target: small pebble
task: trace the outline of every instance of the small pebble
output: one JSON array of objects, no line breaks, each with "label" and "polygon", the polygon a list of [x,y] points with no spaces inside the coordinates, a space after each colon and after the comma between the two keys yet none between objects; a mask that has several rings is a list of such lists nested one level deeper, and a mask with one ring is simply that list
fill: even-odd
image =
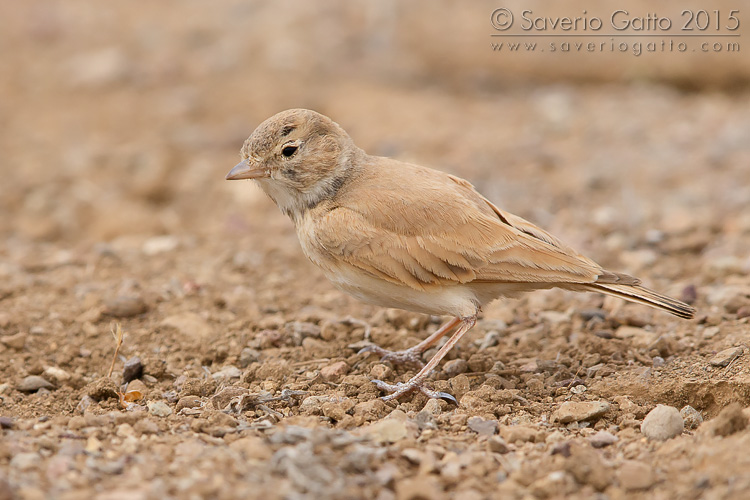
[{"label": "small pebble", "polygon": [[552,415],[553,421],[557,421],[564,424],[574,422],[598,419],[607,413],[610,409],[609,403],[605,401],[579,402],[574,402],[568,401],[561,404],[558,408]]},{"label": "small pebble", "polygon": [[460,374],[465,373],[468,369],[468,365],[467,361],[461,358],[457,358],[449,361],[445,363],[443,367],[443,371],[450,379]]},{"label": "small pebble", "polygon": [[124,296],[119,296],[106,302],[104,308],[103,313],[110,316],[121,318],[133,317],[146,312],[148,308],[145,302],[140,297]]},{"label": "small pebble", "polygon": [[172,414],[172,410],[167,404],[162,401],[151,401],[147,405],[150,413],[155,416],[162,417],[166,417]]},{"label": "small pebble", "polygon": [[16,387],[18,391],[25,392],[35,392],[43,388],[47,389],[54,388],[52,384],[40,376],[36,375],[31,375],[24,378]]},{"label": "small pebble", "polygon": [[143,365],[140,357],[134,356],[126,361],[123,368],[123,382],[126,383],[139,378],[143,375]]},{"label": "small pebble", "polygon": [[338,380],[349,372],[349,367],[347,363],[343,361],[340,361],[324,367],[320,370],[320,374],[322,378],[328,381],[336,381]]},{"label": "small pebble", "polygon": [[24,348],[27,336],[26,332],[20,332],[13,335],[8,335],[0,337],[0,343],[5,345],[10,348],[16,350],[20,350]]},{"label": "small pebble", "polygon": [[590,444],[595,448],[602,448],[611,445],[615,443],[619,440],[616,436],[607,431],[600,431],[595,434],[587,438]]},{"label": "small pebble", "polygon": [[652,440],[664,441],[672,438],[682,433],[684,426],[683,418],[678,410],[674,407],[663,405],[657,405],[644,419],[641,427],[641,431],[643,435]]},{"label": "small pebble", "polygon": [[726,367],[733,361],[743,353],[743,347],[733,347],[721,351],[714,355],[709,361],[712,366],[721,367]]},{"label": "small pebble", "polygon": [[488,446],[490,451],[494,453],[505,454],[509,452],[510,448],[506,441],[502,437],[498,436],[492,436],[488,441]]},{"label": "small pebble", "polygon": [[689,405],[687,405],[680,410],[680,414],[683,418],[685,428],[690,429],[694,429],[698,427],[703,421],[702,415],[694,408]]}]

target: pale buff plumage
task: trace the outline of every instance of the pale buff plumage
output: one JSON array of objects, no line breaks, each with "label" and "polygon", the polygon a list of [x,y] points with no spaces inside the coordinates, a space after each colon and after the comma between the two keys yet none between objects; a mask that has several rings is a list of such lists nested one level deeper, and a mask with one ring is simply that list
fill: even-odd
[{"label": "pale buff plumage", "polygon": [[313,111],[298,109],[281,112],[262,123],[244,143],[241,162],[227,175],[227,179],[253,179],[294,222],[302,249],[336,287],[367,303],[439,315],[450,315],[456,318],[416,347],[398,354],[374,347],[370,349],[396,360],[412,359],[458,324],[459,329],[427,365],[407,384],[390,385],[377,381],[380,387],[392,393],[387,400],[418,388],[433,398],[447,395],[426,390],[421,382],[473,323],[481,306],[499,297],[514,296],[521,292],[556,287],[577,291],[596,291],[658,308],[684,318],[692,318],[695,310],[686,304],[642,287],[638,279],[624,274],[608,271],[526,220],[503,211],[479,194],[468,181],[439,171],[387,158],[370,156],[356,146],[343,129],[328,118]]}]

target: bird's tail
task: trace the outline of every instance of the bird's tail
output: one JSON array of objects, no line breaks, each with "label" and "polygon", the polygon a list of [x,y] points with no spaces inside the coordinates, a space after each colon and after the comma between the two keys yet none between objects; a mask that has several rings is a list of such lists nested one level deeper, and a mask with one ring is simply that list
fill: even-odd
[{"label": "bird's tail", "polygon": [[697,311],[694,308],[683,302],[656,292],[640,285],[636,283],[630,284],[619,284],[601,283],[581,284],[580,287],[589,291],[594,291],[621,298],[629,301],[646,305],[654,308],[663,310],[681,318],[688,319],[692,319]]}]

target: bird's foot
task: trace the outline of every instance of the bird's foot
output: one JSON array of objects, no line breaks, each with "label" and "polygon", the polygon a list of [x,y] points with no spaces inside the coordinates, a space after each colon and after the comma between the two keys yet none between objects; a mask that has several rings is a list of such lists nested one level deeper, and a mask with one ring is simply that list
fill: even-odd
[{"label": "bird's foot", "polygon": [[403,395],[418,391],[430,398],[435,399],[442,399],[458,405],[458,401],[450,394],[445,392],[435,391],[427,388],[424,384],[424,380],[416,376],[405,383],[389,384],[379,380],[371,380],[380,390],[391,393],[381,398],[384,401],[389,401],[398,398]]},{"label": "bird's foot", "polygon": [[381,361],[386,362],[390,362],[395,365],[403,365],[405,364],[416,365],[421,367],[425,365],[420,358],[421,351],[415,348],[411,348],[399,351],[391,351],[378,346],[374,344],[371,344],[364,347],[358,351],[358,354],[367,353],[373,353],[381,357]]}]

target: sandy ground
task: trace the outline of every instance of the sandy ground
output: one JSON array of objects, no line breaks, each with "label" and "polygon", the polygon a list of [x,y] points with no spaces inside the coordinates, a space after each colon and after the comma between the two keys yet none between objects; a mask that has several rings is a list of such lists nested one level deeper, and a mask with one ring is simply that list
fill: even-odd
[{"label": "sandy ground", "polygon": [[[0,499],[303,498],[611,498],[748,498],[750,494],[750,432],[744,407],[750,405],[750,203],[750,96],[734,79],[727,90],[682,91],[667,81],[612,81],[597,84],[476,82],[458,85],[452,67],[431,67],[432,73],[401,71],[422,58],[388,45],[379,52],[298,11],[290,26],[335,42],[318,44],[315,62],[278,32],[262,32],[284,17],[254,3],[227,2],[199,17],[196,3],[185,3],[185,16],[174,15],[182,2],[98,12],[74,3],[3,7],[8,29],[2,31],[0,212]],[[435,373],[430,385],[458,397],[459,406],[418,396],[383,404],[371,378],[405,382],[415,371],[357,352],[369,323],[373,342],[392,349],[410,347],[438,327],[442,319],[363,305],[335,290],[302,254],[291,224],[251,182],[224,182],[245,137],[267,116],[291,106],[312,107],[333,117],[368,152],[421,163],[463,176],[499,206],[537,223],[607,267],[639,276],[648,286],[695,304],[698,319],[690,322],[603,296],[550,291],[488,305],[479,322]],[[659,404],[684,410],[670,440],[648,439],[640,429],[647,414]],[[125,335],[111,378],[106,378],[116,345],[110,330],[119,322]],[[360,19],[348,10],[352,28],[367,27],[390,13],[372,12]],[[342,58],[375,60],[358,73]],[[656,430],[670,431],[668,417]]]}]

